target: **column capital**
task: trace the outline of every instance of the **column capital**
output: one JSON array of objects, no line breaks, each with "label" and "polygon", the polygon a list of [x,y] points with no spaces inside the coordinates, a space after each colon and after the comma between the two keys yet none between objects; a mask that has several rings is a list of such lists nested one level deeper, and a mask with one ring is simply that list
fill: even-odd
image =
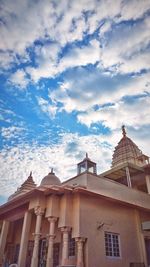
[{"label": "column capital", "polygon": [[40,238],[41,234],[42,233],[32,233],[32,235],[36,238]]},{"label": "column capital", "polygon": [[56,222],[58,218],[57,217],[53,217],[51,216],[47,218],[49,222]]},{"label": "column capital", "polygon": [[76,242],[81,243],[85,242],[86,240],[86,238],[84,237],[76,237],[75,240]]},{"label": "column capital", "polygon": [[67,226],[62,227],[60,228],[61,230],[61,232],[67,232],[67,233],[71,231],[71,227]]},{"label": "column capital", "polygon": [[48,234],[46,235],[48,239],[52,240],[55,239],[56,235],[54,234]]},{"label": "column capital", "polygon": [[40,215],[41,217],[44,213],[44,208],[42,208],[39,206],[38,206],[34,208],[34,211],[37,216]]}]

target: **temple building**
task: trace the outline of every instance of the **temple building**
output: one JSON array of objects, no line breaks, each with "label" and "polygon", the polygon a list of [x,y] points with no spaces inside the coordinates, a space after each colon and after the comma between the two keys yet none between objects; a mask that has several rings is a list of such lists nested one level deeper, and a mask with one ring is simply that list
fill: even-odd
[{"label": "temple building", "polygon": [[16,266],[21,267],[150,267],[150,168],[149,157],[143,154],[136,144],[127,136],[124,126],[122,128],[122,137],[115,149],[113,155],[111,168],[104,173],[98,174],[96,163],[91,160],[86,152],[84,160],[77,164],[77,175],[74,177],[62,183],[60,179],[56,176],[52,168],[50,173],[42,179],[40,186],[35,185],[31,172],[27,179],[14,194],[10,196],[7,202],[0,207],[0,267]]}]

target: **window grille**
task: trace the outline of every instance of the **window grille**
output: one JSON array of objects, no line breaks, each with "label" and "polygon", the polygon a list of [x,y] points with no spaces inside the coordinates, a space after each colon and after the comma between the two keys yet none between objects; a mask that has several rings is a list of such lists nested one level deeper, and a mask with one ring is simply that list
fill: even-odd
[{"label": "window grille", "polygon": [[69,238],[69,256],[75,256],[76,252],[76,245],[75,238],[72,238],[70,233]]},{"label": "window grille", "polygon": [[120,238],[119,234],[107,232],[105,232],[105,246],[106,256],[116,258],[120,258]]}]

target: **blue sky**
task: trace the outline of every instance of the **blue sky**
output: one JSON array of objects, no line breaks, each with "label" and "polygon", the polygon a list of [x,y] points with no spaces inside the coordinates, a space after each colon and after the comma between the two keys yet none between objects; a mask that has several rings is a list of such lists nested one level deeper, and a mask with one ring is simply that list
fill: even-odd
[{"label": "blue sky", "polygon": [[62,181],[76,175],[76,164],[88,153],[90,158],[98,164],[98,173],[110,168],[113,150],[121,137],[121,125],[126,124],[128,134],[145,154],[149,154],[150,141],[149,137],[150,127],[150,13],[150,0],[114,0],[84,0],[80,1],[70,0],[53,1],[49,0],[38,1],[30,0],[1,0],[0,5],[1,14],[0,21],[0,109],[1,134],[0,139],[1,154],[0,159],[1,170],[0,177],[0,199],[1,203],[20,186],[32,170],[35,182],[39,185],[41,180],[49,171],[52,166]]}]

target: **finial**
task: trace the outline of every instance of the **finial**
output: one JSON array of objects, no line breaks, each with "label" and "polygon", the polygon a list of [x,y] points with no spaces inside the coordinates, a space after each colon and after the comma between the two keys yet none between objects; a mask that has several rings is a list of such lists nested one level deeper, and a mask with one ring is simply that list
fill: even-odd
[{"label": "finial", "polygon": [[51,168],[51,174],[55,173],[53,172],[53,168]]},{"label": "finial", "polygon": [[88,158],[88,153],[86,151],[86,158]]},{"label": "finial", "polygon": [[32,171],[30,171],[30,173],[29,177],[32,177]]},{"label": "finial", "polygon": [[126,134],[125,125],[122,125],[122,131],[123,137],[126,137]]}]

